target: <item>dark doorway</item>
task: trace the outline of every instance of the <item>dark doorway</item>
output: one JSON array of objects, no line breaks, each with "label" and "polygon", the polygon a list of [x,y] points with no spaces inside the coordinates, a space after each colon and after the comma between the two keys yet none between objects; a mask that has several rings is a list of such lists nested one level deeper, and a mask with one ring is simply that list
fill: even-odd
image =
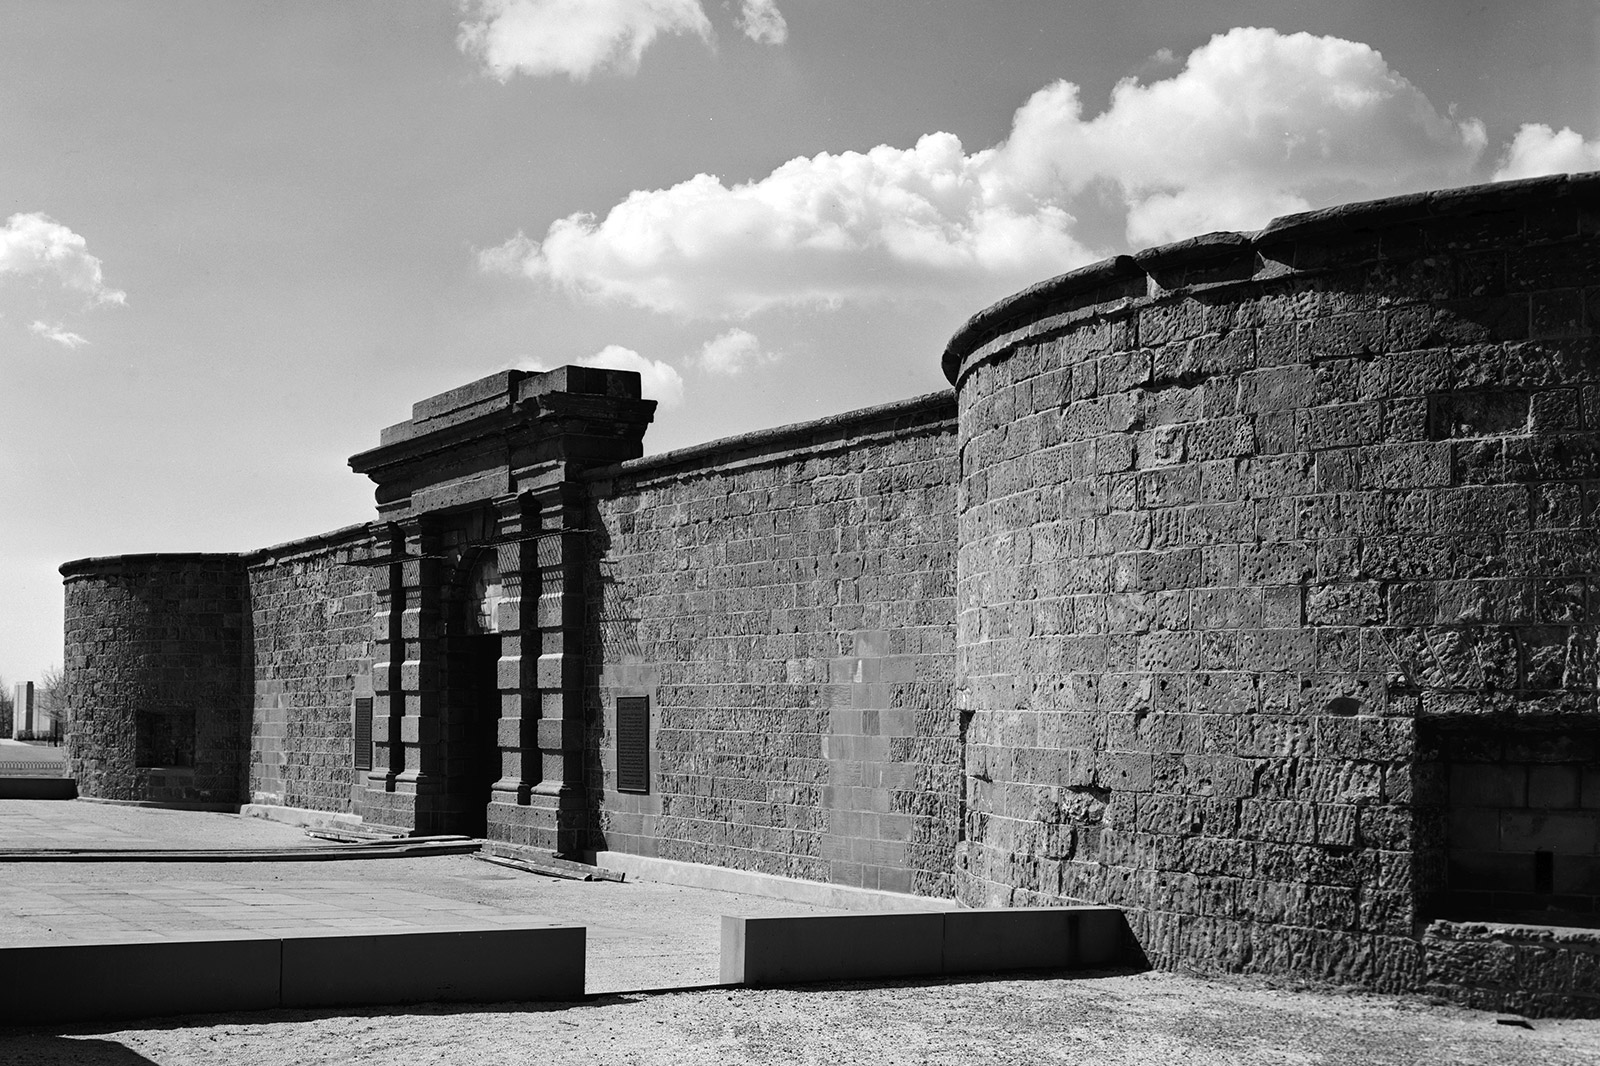
[{"label": "dark doorway", "polygon": [[500,692],[498,686],[498,663],[501,653],[501,641],[498,633],[460,637],[455,662],[460,670],[459,681],[451,685],[451,698],[458,716],[458,727],[450,732],[457,750],[453,754],[452,792],[456,826],[454,832],[481,838],[487,834],[487,810],[494,782],[501,776],[500,753],[497,734],[500,711]]}]

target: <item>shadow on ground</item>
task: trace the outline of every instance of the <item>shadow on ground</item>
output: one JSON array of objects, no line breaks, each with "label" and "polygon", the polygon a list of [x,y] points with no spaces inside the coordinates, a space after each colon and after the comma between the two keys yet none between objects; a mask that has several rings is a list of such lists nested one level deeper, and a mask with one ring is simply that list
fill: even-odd
[{"label": "shadow on ground", "polygon": [[6,1056],[5,1061],[34,1066],[128,1066],[158,1066],[151,1060],[116,1041],[96,1038],[24,1033],[16,1036],[0,1035],[0,1056]]}]

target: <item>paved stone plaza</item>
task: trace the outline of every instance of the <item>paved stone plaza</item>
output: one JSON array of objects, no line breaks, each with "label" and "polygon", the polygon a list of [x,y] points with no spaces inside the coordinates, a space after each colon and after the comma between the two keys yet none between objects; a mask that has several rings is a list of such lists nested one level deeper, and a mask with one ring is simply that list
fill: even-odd
[{"label": "paved stone plaza", "polygon": [[[0,866],[0,946],[146,940],[214,932],[285,933],[477,928],[539,920],[586,926],[588,933],[587,989],[592,993],[706,985],[718,981],[720,915],[840,913],[832,909],[753,896],[645,882],[579,882],[517,872],[463,855],[318,862],[12,862]],[[0,850],[69,847],[118,849],[303,847],[309,839],[295,826],[245,817],[75,802],[18,800],[0,803]]]}]

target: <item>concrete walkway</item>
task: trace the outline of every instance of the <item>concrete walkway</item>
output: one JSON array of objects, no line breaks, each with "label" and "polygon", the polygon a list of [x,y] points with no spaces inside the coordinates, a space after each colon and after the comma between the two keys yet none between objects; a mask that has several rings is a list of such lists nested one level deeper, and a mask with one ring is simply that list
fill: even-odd
[{"label": "concrete walkway", "polygon": [[[0,946],[143,940],[235,931],[271,934],[317,930],[348,932],[407,929],[480,928],[537,919],[588,928],[587,990],[594,993],[705,985],[718,981],[720,916],[843,913],[832,908],[718,891],[645,882],[586,882],[541,878],[459,855],[343,862],[197,863],[102,862],[90,864],[39,862],[0,864]],[[124,807],[77,801],[0,800],[0,849],[72,846],[136,849],[304,846],[309,839],[293,826],[230,815]]]}]

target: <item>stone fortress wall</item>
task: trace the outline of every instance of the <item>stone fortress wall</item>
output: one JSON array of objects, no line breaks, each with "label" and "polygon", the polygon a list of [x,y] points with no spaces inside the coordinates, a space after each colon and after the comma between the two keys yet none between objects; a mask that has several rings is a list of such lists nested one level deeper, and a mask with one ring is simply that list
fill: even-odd
[{"label": "stone fortress wall", "polygon": [[373,570],[350,562],[371,553],[371,534],[366,526],[359,526],[264,550],[250,555],[246,568],[252,622],[249,655],[252,672],[251,754],[245,800],[336,813],[354,813],[364,774],[353,765],[353,701],[372,697],[372,625],[377,584]]},{"label": "stone fortress wall", "polygon": [[[398,824],[450,775],[467,726],[448,617],[498,618],[501,766],[486,831],[507,842],[541,840],[986,903],[1047,904],[1073,899],[1120,906],[1152,964],[1320,978],[1543,1013],[1600,1013],[1600,636],[1595,519],[1600,483],[1600,178],[1543,179],[1383,201],[1280,219],[1258,234],[1214,234],[1095,265],[1038,285],[977,315],[952,340],[943,364],[956,392],[621,463],[596,427],[647,422],[636,386],[584,374],[486,380],[428,401],[356,466],[378,481],[381,522],[245,556],[128,557],[67,564],[67,680],[74,711],[71,757],[84,795],[139,800],[278,803]],[[194,767],[157,774],[134,749],[172,743],[161,715],[194,718]],[[474,543],[499,543],[503,588],[472,608],[464,563]],[[620,706],[648,710],[647,751],[620,752]],[[370,771],[354,743],[355,708],[377,696]]]},{"label": "stone fortress wall", "polygon": [[[598,472],[592,486],[594,545],[588,646],[598,683],[590,695],[591,746],[607,763],[590,784],[600,816],[598,847],[857,886],[949,897],[959,813],[961,762],[952,700],[954,656],[955,405],[953,395],[942,393],[832,419],[626,463]],[[614,726],[617,696],[646,695],[654,712],[652,789],[635,796],[616,790]]]}]

